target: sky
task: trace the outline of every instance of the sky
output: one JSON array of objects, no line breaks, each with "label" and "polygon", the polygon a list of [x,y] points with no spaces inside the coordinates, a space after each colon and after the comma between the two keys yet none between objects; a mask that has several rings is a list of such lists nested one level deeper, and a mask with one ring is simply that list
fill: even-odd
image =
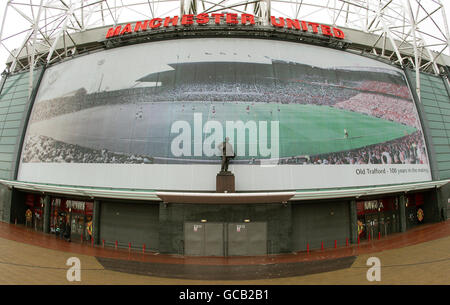
[{"label": "sky", "polygon": [[[5,68],[5,63],[8,57],[7,51],[0,44],[0,74]],[[5,28],[7,28],[3,34],[3,38],[11,34],[8,33],[9,25],[13,26],[13,28],[17,28],[22,22],[23,18],[17,18],[17,20],[8,20],[8,24],[5,25]],[[3,20],[5,7],[6,7],[7,0],[0,0],[0,27]],[[442,0],[448,19],[450,18],[450,0]],[[13,44],[19,46],[22,42],[23,38],[14,40]],[[421,0],[421,4],[425,6],[427,2],[431,2],[433,0]],[[450,55],[450,50],[447,49],[445,53],[446,55]],[[447,21],[450,27],[450,20]],[[277,13],[273,13],[274,15]]]}]

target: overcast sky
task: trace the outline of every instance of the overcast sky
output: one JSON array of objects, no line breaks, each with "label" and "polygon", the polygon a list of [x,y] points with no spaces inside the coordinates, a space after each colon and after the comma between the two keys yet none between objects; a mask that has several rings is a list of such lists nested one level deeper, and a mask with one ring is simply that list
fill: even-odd
[{"label": "overcast sky", "polygon": [[[16,31],[17,28],[20,28],[20,24],[23,24],[23,18],[18,17],[17,20],[7,20],[7,24],[5,24],[5,28],[8,28],[3,32],[3,37],[6,37],[12,34],[10,28],[12,28]],[[5,69],[5,62],[8,58],[8,54],[6,50],[0,44],[0,73]],[[0,0],[0,26],[1,26],[3,19],[4,14],[4,10],[6,6],[7,0]],[[441,0],[445,8],[446,13],[448,18],[450,16],[450,0]],[[17,39],[12,43],[18,47],[22,42],[23,37],[19,38],[21,39]],[[431,3],[432,0],[422,0],[420,3],[426,7],[427,3]],[[447,49],[443,54],[450,55],[450,50]],[[435,29],[427,31],[432,33]],[[274,11],[272,15],[277,15]],[[126,0],[123,1],[126,3]],[[450,21],[447,22],[450,24]]]}]

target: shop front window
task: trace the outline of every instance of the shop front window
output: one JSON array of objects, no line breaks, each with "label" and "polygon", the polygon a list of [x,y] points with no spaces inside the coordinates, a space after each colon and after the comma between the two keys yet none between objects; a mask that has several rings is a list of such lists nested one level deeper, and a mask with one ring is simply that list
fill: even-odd
[{"label": "shop front window", "polygon": [[68,231],[66,226],[70,226],[70,237],[72,241],[85,240],[90,240],[92,235],[92,226],[93,202],[89,202],[60,198],[52,198],[52,209],[51,232],[56,234],[57,236],[61,236]]},{"label": "shop front window", "polygon": [[39,195],[31,194],[27,194],[25,198],[26,211],[25,212],[25,225],[28,227],[33,229],[37,231],[43,231],[43,215],[44,197]]},{"label": "shop front window", "polygon": [[360,239],[377,238],[379,234],[385,236],[399,231],[398,216],[398,197],[388,197],[375,200],[359,201],[357,203],[357,217],[358,235]]},{"label": "shop front window", "polygon": [[407,229],[411,228],[419,224],[423,224],[425,219],[424,206],[425,202],[423,193],[417,193],[413,194],[406,195],[406,219]]}]

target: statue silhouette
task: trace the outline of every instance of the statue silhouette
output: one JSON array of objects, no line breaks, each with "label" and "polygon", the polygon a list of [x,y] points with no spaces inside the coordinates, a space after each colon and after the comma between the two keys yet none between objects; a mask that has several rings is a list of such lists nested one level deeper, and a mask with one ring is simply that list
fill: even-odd
[{"label": "statue silhouette", "polygon": [[226,137],[224,142],[218,145],[218,148],[221,152],[222,158],[221,168],[221,172],[227,172],[230,159],[234,158],[235,156],[232,146],[229,142],[229,137]]}]

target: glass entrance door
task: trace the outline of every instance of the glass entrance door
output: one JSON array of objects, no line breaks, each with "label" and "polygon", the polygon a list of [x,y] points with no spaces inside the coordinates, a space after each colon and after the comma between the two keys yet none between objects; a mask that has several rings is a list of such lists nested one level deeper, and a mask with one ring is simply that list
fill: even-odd
[{"label": "glass entrance door", "polygon": [[390,213],[386,215],[384,223],[384,236],[388,235],[392,233],[392,214]]},{"label": "glass entrance door", "polygon": [[[379,228],[379,215],[377,214],[369,214],[367,215],[366,216],[366,223],[367,235],[371,234],[370,235],[370,239],[372,239],[376,236],[378,236]],[[366,237],[369,238],[369,236]]]},{"label": "glass entrance door", "polygon": [[84,214],[72,213],[71,216],[71,231],[72,239],[79,240],[83,234],[83,239],[85,239],[86,238],[84,230],[85,226],[85,218]]}]

